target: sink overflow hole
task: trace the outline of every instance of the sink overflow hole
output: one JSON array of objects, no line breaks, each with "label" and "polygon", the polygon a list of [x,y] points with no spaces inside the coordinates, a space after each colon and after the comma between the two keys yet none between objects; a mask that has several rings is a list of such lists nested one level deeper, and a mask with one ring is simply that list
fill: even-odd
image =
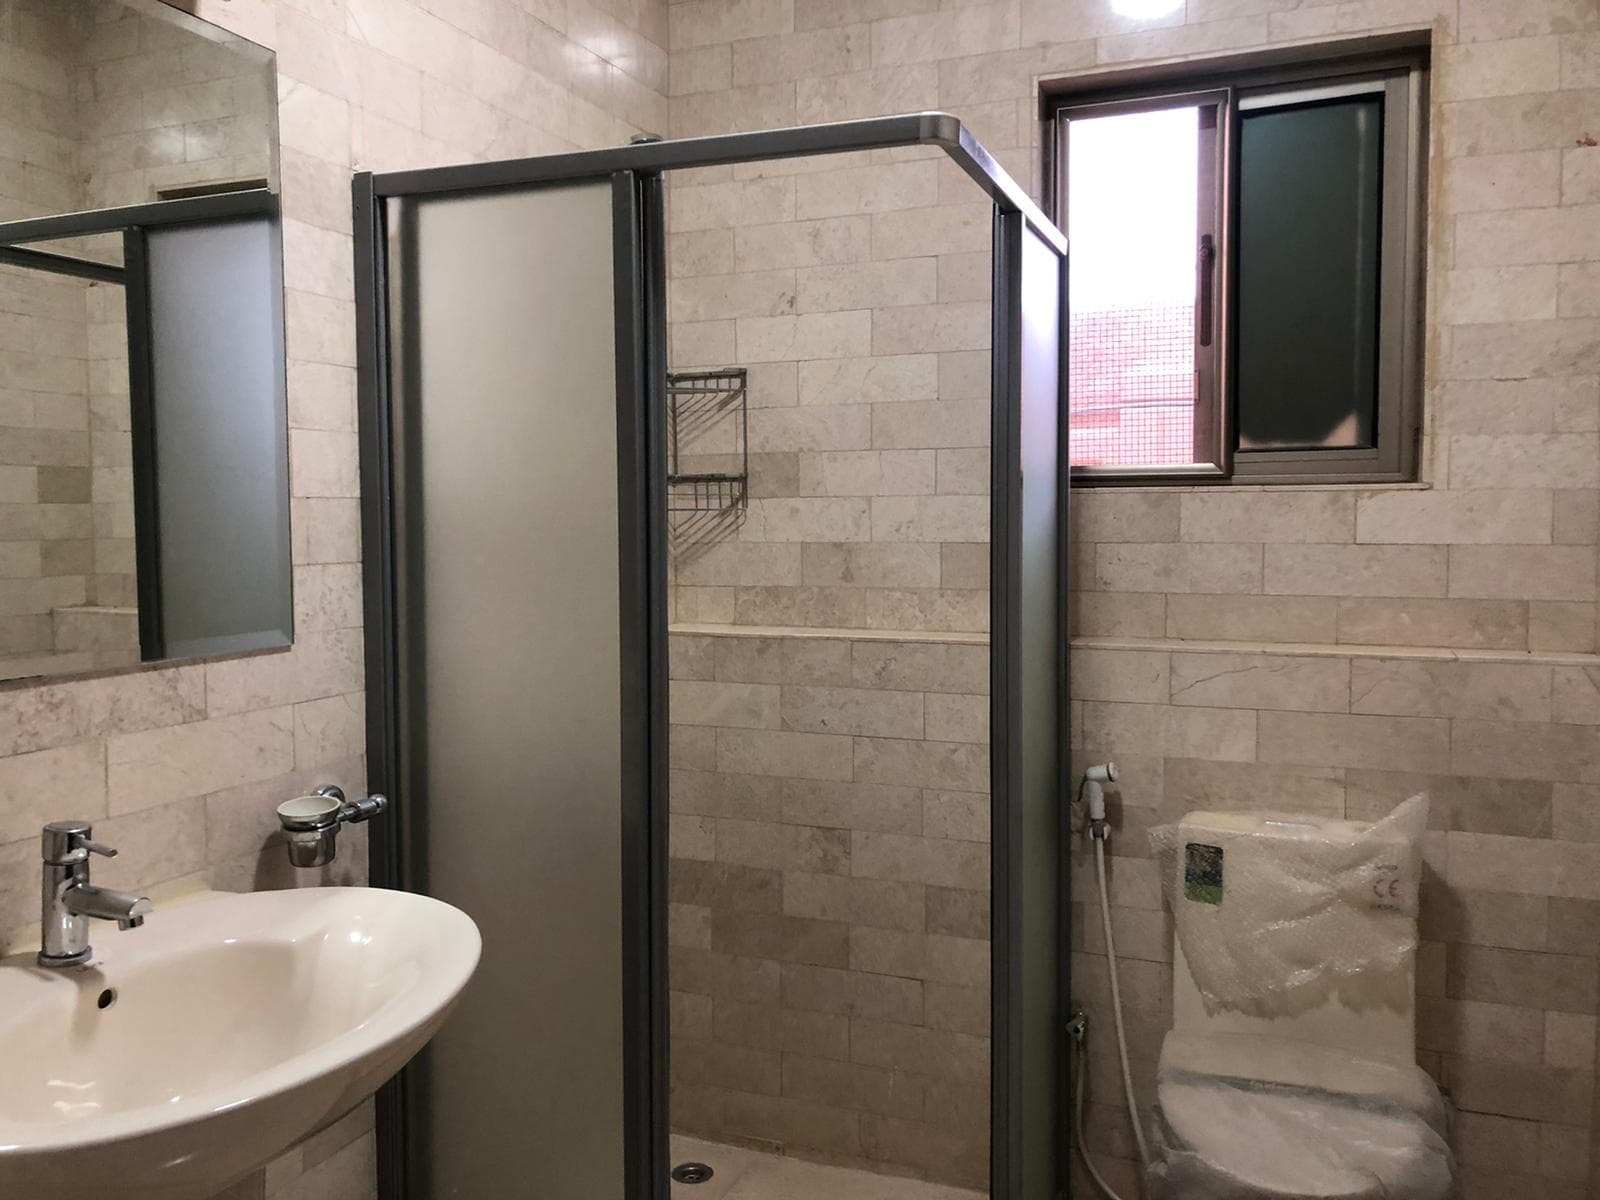
[{"label": "sink overflow hole", "polygon": [[97,1000],[97,1007],[102,1010],[108,1009],[117,1001],[117,993],[115,989],[108,988],[102,991]]},{"label": "sink overflow hole", "polygon": [[672,1180],[679,1183],[690,1184],[699,1184],[708,1181],[714,1174],[713,1169],[707,1164],[696,1162],[686,1162],[674,1167],[670,1173]]}]

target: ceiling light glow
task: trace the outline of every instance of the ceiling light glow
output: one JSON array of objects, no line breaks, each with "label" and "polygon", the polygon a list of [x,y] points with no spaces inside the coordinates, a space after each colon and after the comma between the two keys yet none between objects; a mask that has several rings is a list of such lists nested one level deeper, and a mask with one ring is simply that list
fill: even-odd
[{"label": "ceiling light glow", "polygon": [[1111,7],[1118,15],[1135,19],[1153,19],[1166,16],[1178,11],[1184,6],[1184,0],[1111,0]]}]

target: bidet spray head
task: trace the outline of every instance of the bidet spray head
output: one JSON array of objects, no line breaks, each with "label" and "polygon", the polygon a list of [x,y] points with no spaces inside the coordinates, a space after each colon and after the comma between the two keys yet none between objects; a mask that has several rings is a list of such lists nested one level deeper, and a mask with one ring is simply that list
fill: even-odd
[{"label": "bidet spray head", "polygon": [[1080,788],[1080,794],[1086,806],[1088,821],[1088,834],[1093,839],[1104,840],[1108,835],[1103,784],[1116,781],[1118,772],[1114,762],[1107,763],[1090,767],[1085,770]]},{"label": "bidet spray head", "polygon": [[1084,777],[1085,782],[1095,782],[1099,783],[1114,782],[1118,779],[1118,769],[1114,762],[1107,763],[1090,767],[1085,770]]}]

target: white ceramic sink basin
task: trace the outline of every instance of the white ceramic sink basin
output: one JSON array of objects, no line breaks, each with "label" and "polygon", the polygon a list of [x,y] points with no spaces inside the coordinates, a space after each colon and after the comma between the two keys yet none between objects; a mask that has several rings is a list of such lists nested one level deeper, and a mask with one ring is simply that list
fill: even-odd
[{"label": "white ceramic sink basin", "polygon": [[246,894],[219,894],[150,915],[142,929],[123,932],[97,921],[91,931],[96,961],[67,971],[37,968],[30,955],[0,960],[0,1197],[72,1200],[206,1200],[352,1108],[394,1074],[434,1034],[477,965],[481,942],[473,920],[448,904],[413,894],[361,888],[322,888]]}]

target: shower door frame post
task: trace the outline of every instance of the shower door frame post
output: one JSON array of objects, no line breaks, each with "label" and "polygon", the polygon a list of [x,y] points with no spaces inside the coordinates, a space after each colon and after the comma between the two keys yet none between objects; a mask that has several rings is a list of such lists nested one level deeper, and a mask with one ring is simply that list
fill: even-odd
[{"label": "shower door frame post", "polygon": [[[407,509],[405,464],[396,462],[390,244],[386,202],[450,194],[525,190],[553,183],[612,182],[618,436],[624,784],[622,822],[625,1197],[594,1200],[668,1200],[668,1047],[666,947],[667,775],[667,634],[664,403],[666,340],[663,171],[798,157],[925,146],[941,149],[990,197],[995,209],[994,437],[1008,448],[994,454],[991,670],[993,865],[991,1200],[1021,1200],[1023,1042],[1017,990],[1021,954],[1059,953],[1063,963],[1058,1007],[1065,1013],[1065,923],[1060,947],[1022,946],[1015,789],[1024,772],[1018,739],[1003,736],[1017,716],[1018,517],[1009,498],[1020,493],[1020,462],[1010,451],[1020,430],[1022,328],[1020,237],[1033,237],[1065,263],[1066,239],[956,118],[942,112],[916,114],[629,146],[519,160],[356,176],[353,184],[369,784],[395,801],[388,818],[373,827],[370,870],[374,886],[426,889],[421,835],[428,818],[426,796],[411,796],[403,757],[409,716],[401,646],[408,636],[398,590],[405,576],[405,546],[396,544],[397,516]],[[427,1176],[416,1074],[408,1069],[381,1091],[378,1098],[379,1190],[385,1200],[432,1200],[416,1181]],[[1066,478],[1061,473],[1060,537],[1064,572]],[[1045,1165],[1064,1195],[1066,1162]],[[1066,904],[1066,860],[1061,859],[1057,900]],[[1062,592],[1059,646],[1065,647],[1065,598]],[[1065,713],[1065,669],[1059,671],[1060,710]],[[1062,1092],[1049,1119],[1066,1114]],[[400,370],[412,348],[400,346]]]},{"label": "shower door frame post", "polygon": [[992,232],[990,577],[991,930],[991,1197],[1021,1200],[1023,1189],[1022,1081],[1024,1066],[1021,1011],[1021,962],[1022,890],[1012,851],[1021,843],[1021,819],[1016,805],[1000,801],[1021,793],[1020,755],[1013,736],[1014,714],[1020,711],[1020,645],[1015,631],[1021,572],[1019,540],[1012,536],[1020,506],[1020,486],[1014,466],[1018,458],[1020,414],[1020,288],[1017,284],[1021,234],[1017,221],[997,209]]},{"label": "shower door frame post", "polygon": [[[390,402],[387,256],[380,251],[388,236],[383,209],[376,196],[371,172],[356,174],[352,184],[357,342],[358,451],[364,632],[364,683],[366,702],[366,747],[369,787],[386,778],[391,789],[398,776],[398,633],[394,612],[392,429]],[[412,1132],[419,1113],[409,1071],[402,1071],[380,1089],[375,1098],[377,1194],[411,1200],[405,1146],[420,1144]],[[410,821],[383,820],[369,825],[369,882],[374,886],[414,890],[407,843]]]},{"label": "shower door frame post", "polygon": [[619,470],[623,535],[621,561],[624,779],[635,781],[624,793],[622,840],[624,1036],[626,1195],[644,1200],[667,1200],[669,1189],[667,904],[669,727],[667,722],[668,620],[665,427],[666,325],[664,188],[660,174],[617,171],[612,176],[615,229],[614,286],[617,307]]},{"label": "shower door frame post", "polygon": [[[1071,1005],[1070,896],[1069,886],[1071,769],[1068,748],[1068,434],[1066,357],[1068,338],[1066,245],[1039,237],[1021,213],[997,209],[994,220],[992,277],[991,608],[991,770],[993,802],[991,815],[993,1035],[992,1116],[993,1146],[992,1195],[1010,1200],[1054,1200],[1070,1193],[1072,1054],[1064,1031]],[[1057,338],[1059,350],[1054,403],[1056,414],[1053,490],[1055,636],[1046,661],[1036,659],[1044,648],[1025,646],[1024,594],[1028,581],[1028,507],[1024,498],[1025,421],[1024,344],[1029,324],[1024,273],[1025,247],[1037,241],[1056,252]],[[1048,1073],[1044,1079],[1029,1075],[1029,1063],[1038,1053],[1039,1013],[1028,1011],[1024,962],[1053,950],[1055,954]],[[1024,767],[1038,743],[1026,697],[1039,692],[1033,671],[1048,676],[1054,688],[1054,778],[1033,779]],[[1043,879],[1028,863],[1029,838],[1042,832],[1054,840],[1055,879]],[[1030,912],[1025,897],[1054,889],[1049,912]],[[1028,1101],[1043,1090],[1051,1096],[1042,1115]],[[1027,1127],[1042,1118],[1051,1126],[1040,1134]],[[1041,1161],[1040,1146],[1049,1146],[1049,1161]]]}]

